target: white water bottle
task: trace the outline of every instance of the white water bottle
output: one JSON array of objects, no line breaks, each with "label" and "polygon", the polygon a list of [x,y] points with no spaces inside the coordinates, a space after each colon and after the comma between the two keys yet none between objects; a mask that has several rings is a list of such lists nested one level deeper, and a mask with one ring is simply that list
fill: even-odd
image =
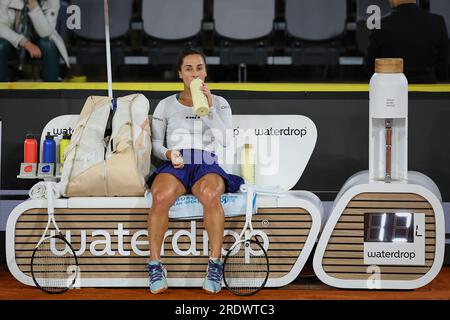
[{"label": "white water bottle", "polygon": [[204,116],[208,114],[209,112],[209,106],[208,101],[206,97],[200,89],[202,87],[203,83],[202,79],[197,78],[193,80],[192,80],[190,84],[190,87],[193,104],[195,114],[199,116]]}]

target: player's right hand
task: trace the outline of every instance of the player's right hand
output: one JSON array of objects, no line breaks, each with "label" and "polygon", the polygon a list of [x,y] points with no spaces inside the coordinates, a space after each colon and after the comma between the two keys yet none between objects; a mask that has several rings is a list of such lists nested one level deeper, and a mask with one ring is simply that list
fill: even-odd
[{"label": "player's right hand", "polygon": [[181,153],[177,150],[171,150],[170,155],[170,160],[172,164],[175,169],[180,169],[184,167],[184,162]]}]

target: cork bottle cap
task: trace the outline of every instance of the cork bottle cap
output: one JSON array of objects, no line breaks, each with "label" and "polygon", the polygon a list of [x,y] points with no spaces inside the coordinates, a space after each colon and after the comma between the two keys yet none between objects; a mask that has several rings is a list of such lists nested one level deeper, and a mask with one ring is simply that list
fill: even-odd
[{"label": "cork bottle cap", "polygon": [[380,58],[375,60],[375,72],[378,73],[403,73],[403,59],[399,58]]}]

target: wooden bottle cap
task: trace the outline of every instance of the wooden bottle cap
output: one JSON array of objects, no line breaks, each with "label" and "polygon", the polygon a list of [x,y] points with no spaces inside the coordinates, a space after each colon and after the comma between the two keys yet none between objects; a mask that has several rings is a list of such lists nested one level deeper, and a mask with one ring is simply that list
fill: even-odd
[{"label": "wooden bottle cap", "polygon": [[375,72],[378,73],[403,73],[403,59],[401,58],[380,58],[375,60]]}]

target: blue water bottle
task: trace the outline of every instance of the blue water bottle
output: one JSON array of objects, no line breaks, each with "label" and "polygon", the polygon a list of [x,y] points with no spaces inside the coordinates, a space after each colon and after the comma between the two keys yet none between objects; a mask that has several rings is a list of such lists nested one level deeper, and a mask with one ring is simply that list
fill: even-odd
[{"label": "blue water bottle", "polygon": [[54,136],[51,135],[48,131],[45,139],[43,143],[43,163],[56,163],[56,144],[54,140]]}]

